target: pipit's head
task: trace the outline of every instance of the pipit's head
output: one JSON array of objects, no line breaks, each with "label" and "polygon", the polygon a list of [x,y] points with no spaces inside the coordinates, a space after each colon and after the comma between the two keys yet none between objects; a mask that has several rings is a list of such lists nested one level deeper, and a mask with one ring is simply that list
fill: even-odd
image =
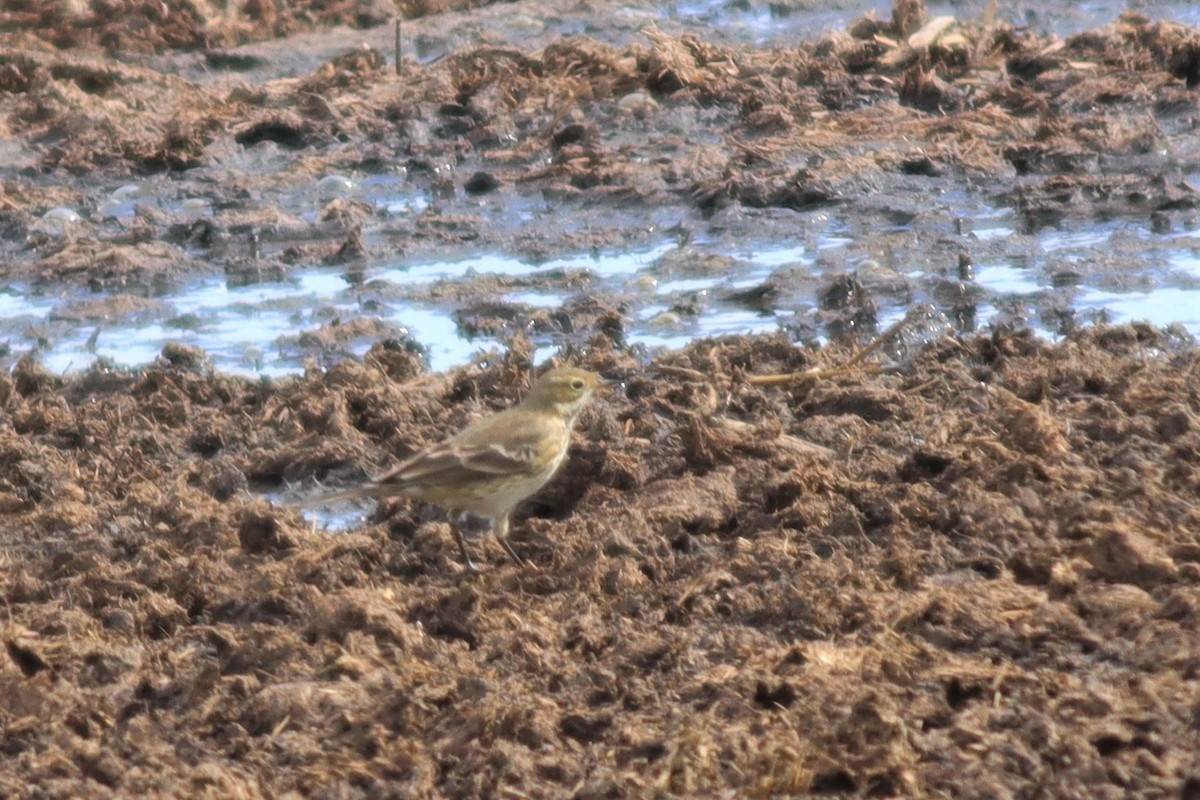
[{"label": "pipit's head", "polygon": [[537,380],[523,402],[524,405],[553,412],[568,420],[573,420],[601,384],[601,379],[596,374],[576,368],[556,368],[545,373]]}]

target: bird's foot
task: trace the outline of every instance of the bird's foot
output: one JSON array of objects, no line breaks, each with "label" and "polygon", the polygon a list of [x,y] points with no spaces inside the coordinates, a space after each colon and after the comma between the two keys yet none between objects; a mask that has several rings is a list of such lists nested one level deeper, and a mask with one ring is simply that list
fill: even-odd
[{"label": "bird's foot", "polygon": [[484,574],[483,570],[471,560],[467,559],[463,564],[459,577],[465,580],[471,580],[480,577]]}]

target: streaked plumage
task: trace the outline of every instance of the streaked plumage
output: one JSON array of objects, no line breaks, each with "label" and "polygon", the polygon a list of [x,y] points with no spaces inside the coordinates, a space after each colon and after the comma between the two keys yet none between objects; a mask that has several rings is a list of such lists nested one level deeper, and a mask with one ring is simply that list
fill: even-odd
[{"label": "streaked plumage", "polygon": [[[491,520],[493,532],[516,562],[521,562],[506,540],[510,515],[516,505],[546,484],[565,460],[575,419],[601,382],[595,374],[579,369],[558,367],[542,375],[520,403],[498,414],[477,421],[456,435],[422,451],[365,486],[318,498],[305,505],[320,505],[351,498],[400,496],[440,505],[454,514],[471,513]],[[475,570],[460,531],[455,526],[455,534],[468,570]]]}]

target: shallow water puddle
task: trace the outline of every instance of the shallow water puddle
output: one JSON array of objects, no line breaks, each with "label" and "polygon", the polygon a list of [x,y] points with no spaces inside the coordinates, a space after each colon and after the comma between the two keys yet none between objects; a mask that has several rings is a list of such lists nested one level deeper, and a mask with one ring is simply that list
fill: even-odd
[{"label": "shallow water puddle", "polygon": [[[934,266],[923,250],[922,237],[898,229],[896,249],[885,256],[860,250],[855,236],[835,215],[819,215],[797,230],[796,241],[735,243],[697,231],[686,245],[673,238],[635,251],[584,252],[535,264],[512,255],[489,253],[447,260],[376,264],[373,268],[316,268],[296,271],[277,280],[205,279],[148,302],[129,314],[77,311],[105,295],[38,295],[0,286],[0,341],[7,339],[9,362],[34,349],[55,373],[86,368],[101,358],[121,367],[153,362],[168,341],[202,347],[220,370],[275,377],[302,371],[307,360],[321,363],[347,354],[361,356],[377,339],[407,337],[427,352],[431,369],[447,370],[500,343],[506,334],[472,335],[472,310],[484,300],[484,320],[529,333],[543,359],[568,341],[585,342],[590,329],[563,336],[521,322],[591,295],[622,309],[627,343],[649,348],[678,347],[697,337],[787,330],[800,341],[824,340],[843,330],[870,336],[924,302],[940,310],[953,328],[966,331],[992,324],[1029,325],[1048,337],[1084,323],[1146,320],[1158,325],[1180,323],[1193,335],[1200,335],[1200,241],[1188,231],[1158,234],[1137,222],[1084,223],[1027,234],[1017,233],[1010,211],[983,209],[957,235],[980,254],[971,274],[952,276],[945,265]],[[829,289],[850,274],[871,309],[864,317],[828,301]]]},{"label": "shallow water puddle", "polygon": [[422,263],[385,270],[371,278],[399,284],[426,282],[441,278],[472,277],[476,275],[535,276],[540,272],[549,272],[553,270],[588,270],[605,277],[634,273],[652,263],[674,248],[673,244],[665,243],[643,252],[620,252],[581,254],[548,261],[534,266],[520,259],[499,254],[485,254],[457,260]]},{"label": "shallow water puddle", "polygon": [[979,307],[981,322],[1004,316],[1004,308],[1018,300],[1050,311],[1056,325],[1047,325],[1032,317],[1025,321],[1043,334],[1055,335],[1074,325],[1096,322],[1117,324],[1144,320],[1160,326],[1179,323],[1193,336],[1200,335],[1200,254],[1192,231],[1156,235],[1140,223],[1112,222],[1066,230],[1043,231],[1035,236],[1038,252],[1033,255],[1017,255],[1005,262],[988,261],[976,266],[976,283],[985,289],[988,297]]},{"label": "shallow water puddle", "polygon": [[675,349],[683,347],[696,338],[729,334],[752,334],[776,332],[779,328],[779,318],[774,314],[764,314],[738,310],[724,310],[707,315],[703,320],[692,323],[656,324],[655,319],[661,319],[662,314],[671,312],[664,306],[652,306],[643,311],[641,322],[627,337],[628,343],[640,345],[650,349],[659,348]]},{"label": "shallow water puddle", "polygon": [[1036,276],[1032,275],[1028,265],[1016,263],[1007,264],[1001,263],[984,265],[977,269],[977,276],[975,282],[992,293],[1004,295],[1032,295],[1039,290]]},{"label": "shallow water puddle", "polygon": [[[398,336],[408,335],[428,350],[431,369],[442,370],[467,362],[475,352],[499,344],[494,338],[463,338],[453,316],[454,304],[380,299],[405,295],[404,287],[490,275],[531,278],[544,273],[584,271],[609,280],[637,273],[676,246],[669,242],[642,252],[582,254],[534,265],[498,253],[454,261],[421,262],[367,273],[361,282],[357,273],[322,268],[294,272],[284,280],[240,285],[228,278],[204,280],[163,298],[168,309],[157,321],[128,323],[54,318],[61,301],[25,295],[11,288],[0,292],[0,336],[8,336],[13,358],[25,354],[33,337],[41,341],[34,346],[47,368],[59,373],[85,368],[100,358],[121,366],[137,366],[153,361],[167,342],[175,341],[203,348],[217,367],[228,372],[274,376],[298,372],[304,367],[304,353],[292,353],[290,338],[319,325],[359,318],[376,318]],[[554,290],[513,292],[505,298],[508,302],[543,308],[559,307],[570,295]],[[378,336],[340,344],[339,351],[361,356]]]}]

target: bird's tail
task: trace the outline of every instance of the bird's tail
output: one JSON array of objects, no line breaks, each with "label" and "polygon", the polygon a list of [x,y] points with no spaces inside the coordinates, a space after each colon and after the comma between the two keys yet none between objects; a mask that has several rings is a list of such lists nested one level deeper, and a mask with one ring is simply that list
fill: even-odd
[{"label": "bird's tail", "polygon": [[317,507],[331,505],[346,500],[376,498],[385,493],[380,486],[374,483],[331,493],[324,493],[299,500],[292,505],[300,509],[309,509]]}]

